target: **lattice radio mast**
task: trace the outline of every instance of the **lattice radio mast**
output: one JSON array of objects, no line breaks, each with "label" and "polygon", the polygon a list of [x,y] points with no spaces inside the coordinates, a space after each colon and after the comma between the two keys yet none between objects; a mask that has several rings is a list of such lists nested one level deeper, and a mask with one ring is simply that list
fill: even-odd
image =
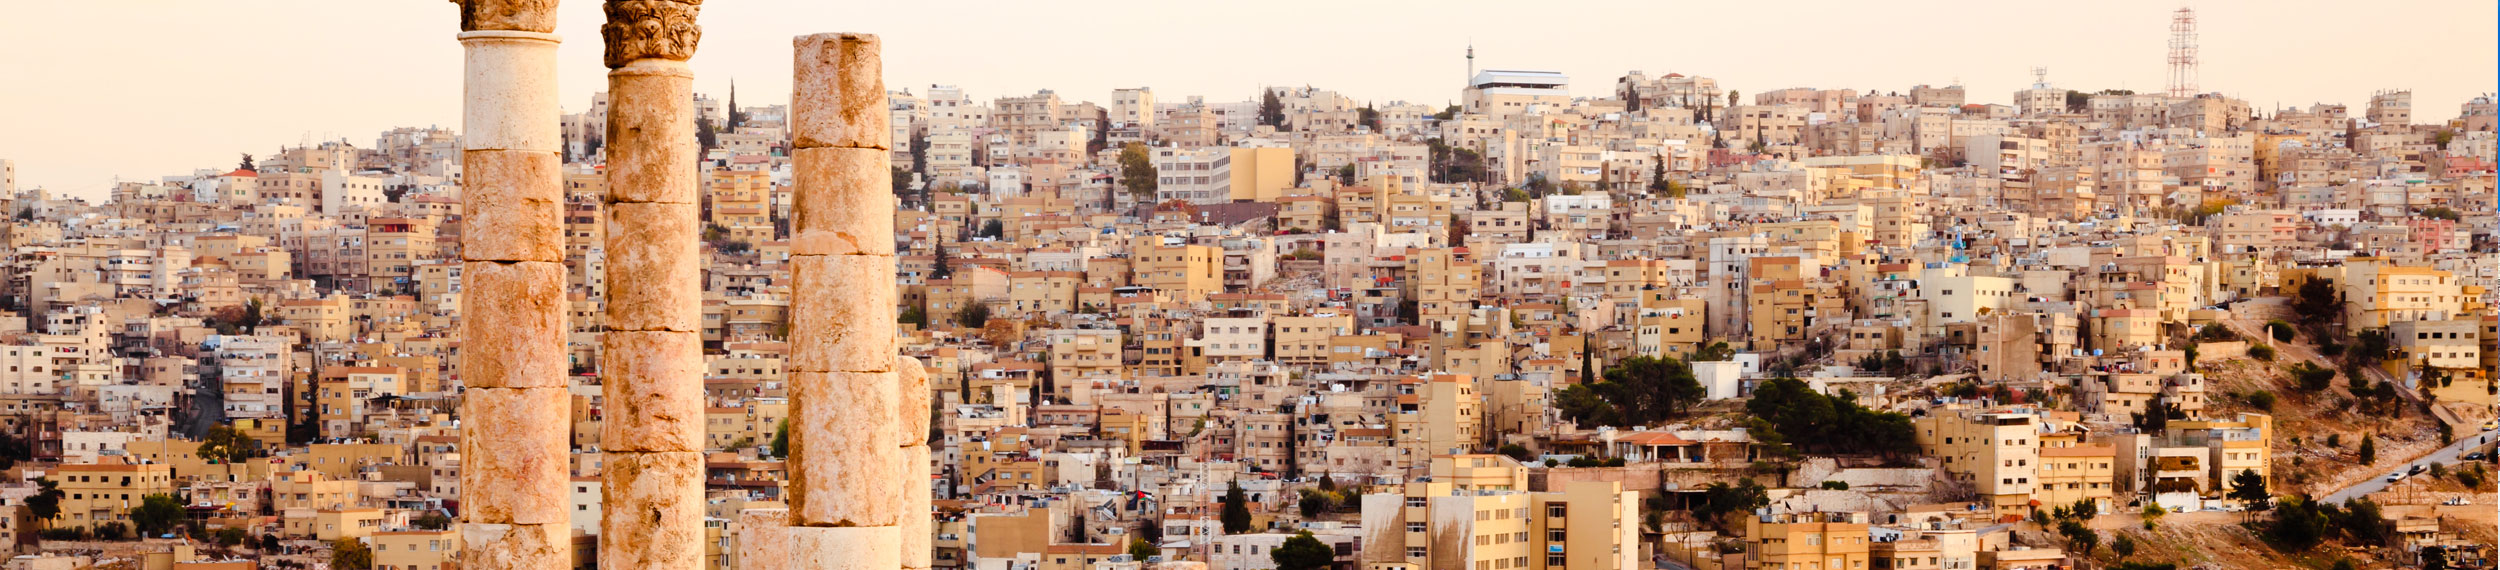
[{"label": "lattice radio mast", "polygon": [[2183,7],[2174,13],[2169,44],[2169,75],[2167,95],[2181,98],[2192,97],[2197,94],[2198,54],[2196,24],[2196,18],[2192,9]]}]

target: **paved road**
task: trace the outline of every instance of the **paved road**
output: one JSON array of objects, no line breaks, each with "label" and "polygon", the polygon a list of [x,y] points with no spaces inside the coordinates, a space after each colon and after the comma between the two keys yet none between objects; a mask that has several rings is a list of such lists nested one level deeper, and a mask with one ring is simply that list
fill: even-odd
[{"label": "paved road", "polygon": [[[2486,431],[2458,439],[2449,446],[2439,449],[2400,466],[2388,469],[2392,471],[2399,469],[2409,470],[2415,465],[2424,465],[2433,461],[2449,465],[2452,470],[2459,461],[2459,457],[2469,449],[2488,447],[2497,432]],[[2325,496],[2321,500],[2330,503],[2339,503],[2383,490],[2391,484],[2386,479],[2386,472],[2374,474],[2363,482]]]}]

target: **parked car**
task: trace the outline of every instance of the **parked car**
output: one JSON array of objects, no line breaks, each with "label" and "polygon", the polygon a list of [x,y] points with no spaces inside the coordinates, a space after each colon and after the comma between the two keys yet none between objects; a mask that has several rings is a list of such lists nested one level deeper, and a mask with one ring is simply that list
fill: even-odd
[{"label": "parked car", "polygon": [[2399,481],[2405,477],[2406,473],[2402,471],[2396,471],[2388,474],[2384,479],[2386,482],[2393,483]]},{"label": "parked car", "polygon": [[2407,471],[2406,475],[2418,475],[2422,473],[2427,469],[2426,465],[2420,464],[2413,464]]}]

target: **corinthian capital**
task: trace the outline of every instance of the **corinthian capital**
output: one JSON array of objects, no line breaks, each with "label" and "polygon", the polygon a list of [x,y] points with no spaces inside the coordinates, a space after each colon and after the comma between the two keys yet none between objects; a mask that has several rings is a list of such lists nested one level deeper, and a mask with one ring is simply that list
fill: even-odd
[{"label": "corinthian capital", "polygon": [[683,61],[692,58],[702,33],[696,21],[702,0],[608,0],[604,5],[607,21],[602,27],[602,35],[605,42],[605,65],[611,69],[620,68],[636,60],[653,58]]},{"label": "corinthian capital", "polygon": [[557,0],[451,0],[461,6],[461,31],[520,31],[544,33],[552,33],[555,29]]}]

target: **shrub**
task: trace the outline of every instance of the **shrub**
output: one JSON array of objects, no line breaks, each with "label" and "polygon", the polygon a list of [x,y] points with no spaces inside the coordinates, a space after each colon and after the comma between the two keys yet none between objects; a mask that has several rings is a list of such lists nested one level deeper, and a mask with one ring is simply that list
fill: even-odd
[{"label": "shrub", "polygon": [[2265,328],[2276,341],[2283,342],[2290,342],[2295,338],[2296,332],[2292,324],[2279,319],[2267,321]]},{"label": "shrub", "polygon": [[2263,411],[2272,412],[2277,399],[2270,391],[2260,390],[2248,395],[2246,399],[2249,405]]},{"label": "shrub", "polygon": [[2248,355],[2259,360],[2267,361],[2271,361],[2275,359],[2276,353],[2275,349],[2269,345],[2259,344],[2250,346],[2248,350]]}]

